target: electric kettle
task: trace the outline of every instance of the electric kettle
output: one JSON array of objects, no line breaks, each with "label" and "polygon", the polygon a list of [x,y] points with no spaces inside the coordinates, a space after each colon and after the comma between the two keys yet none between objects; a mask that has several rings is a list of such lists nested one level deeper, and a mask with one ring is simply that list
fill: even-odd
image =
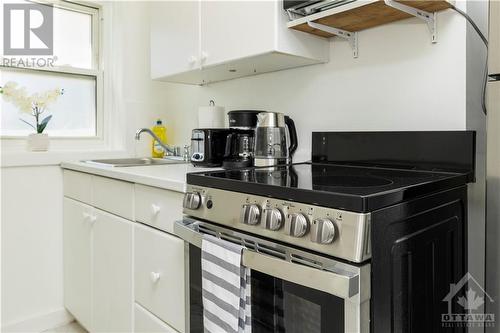
[{"label": "electric kettle", "polygon": [[295,126],[293,120],[289,117],[281,113],[269,112],[262,112],[257,115],[257,125],[255,131],[254,166],[268,166],[291,163],[292,156],[297,147],[297,135]]}]

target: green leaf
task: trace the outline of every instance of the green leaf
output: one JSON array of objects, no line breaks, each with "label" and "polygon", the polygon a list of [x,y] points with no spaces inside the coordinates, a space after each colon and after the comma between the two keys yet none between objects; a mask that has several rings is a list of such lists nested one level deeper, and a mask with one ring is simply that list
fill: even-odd
[{"label": "green leaf", "polygon": [[37,133],[42,133],[46,127],[48,123],[51,120],[52,116],[53,115],[49,115],[41,121],[41,122],[37,127]]},{"label": "green leaf", "polygon": [[31,124],[23,119],[19,118],[21,121],[27,124],[35,130],[37,130],[34,125]]}]

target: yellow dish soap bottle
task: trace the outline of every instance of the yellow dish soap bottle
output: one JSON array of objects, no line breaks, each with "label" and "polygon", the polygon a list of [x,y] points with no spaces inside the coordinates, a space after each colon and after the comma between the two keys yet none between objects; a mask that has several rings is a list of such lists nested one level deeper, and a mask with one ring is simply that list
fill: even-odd
[{"label": "yellow dish soap bottle", "polygon": [[[155,126],[153,126],[152,131],[160,138],[162,143],[166,144],[166,130],[165,126],[162,125],[162,120],[158,119]],[[165,155],[165,151],[163,147],[154,139],[152,141],[152,157],[155,158],[163,158]]]}]

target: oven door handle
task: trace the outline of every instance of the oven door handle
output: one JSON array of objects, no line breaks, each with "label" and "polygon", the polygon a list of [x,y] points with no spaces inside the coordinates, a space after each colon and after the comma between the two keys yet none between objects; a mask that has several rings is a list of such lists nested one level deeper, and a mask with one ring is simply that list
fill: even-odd
[{"label": "oven door handle", "polygon": [[[269,275],[275,277],[330,294],[344,299],[348,299],[360,293],[360,275],[347,272],[343,273],[323,270],[299,264],[294,263],[249,249],[245,248],[242,255],[242,264],[246,267]],[[174,224],[174,230],[175,234],[187,242],[199,248],[202,246],[202,234],[179,221]]]}]

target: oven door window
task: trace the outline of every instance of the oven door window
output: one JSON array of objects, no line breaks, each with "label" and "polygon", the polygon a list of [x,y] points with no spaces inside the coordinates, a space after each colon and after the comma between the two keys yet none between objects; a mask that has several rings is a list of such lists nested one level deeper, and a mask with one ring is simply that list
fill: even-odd
[{"label": "oven door window", "polygon": [[[344,301],[340,298],[317,290],[302,286],[256,271],[252,271],[252,333],[284,332],[289,333],[331,333],[344,332]],[[190,244],[190,332],[203,332],[203,313],[201,287],[201,270],[200,249]]]}]

